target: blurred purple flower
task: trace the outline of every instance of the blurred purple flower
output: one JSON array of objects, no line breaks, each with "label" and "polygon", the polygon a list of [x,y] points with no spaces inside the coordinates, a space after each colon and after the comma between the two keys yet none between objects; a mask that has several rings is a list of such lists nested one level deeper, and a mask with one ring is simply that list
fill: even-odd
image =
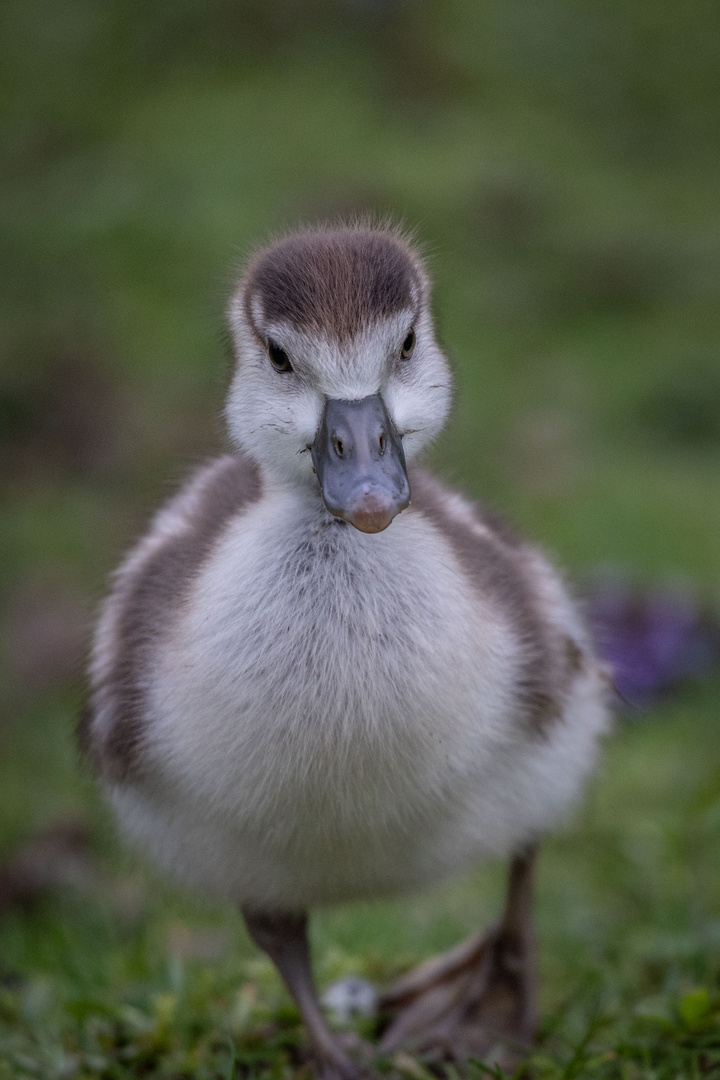
[{"label": "blurred purple flower", "polygon": [[610,666],[619,695],[629,704],[641,707],[649,705],[687,678],[705,674],[720,662],[720,627],[716,619],[704,612],[688,592],[664,586],[643,590],[630,586],[620,578],[601,581],[590,592],[587,611],[599,653]]}]

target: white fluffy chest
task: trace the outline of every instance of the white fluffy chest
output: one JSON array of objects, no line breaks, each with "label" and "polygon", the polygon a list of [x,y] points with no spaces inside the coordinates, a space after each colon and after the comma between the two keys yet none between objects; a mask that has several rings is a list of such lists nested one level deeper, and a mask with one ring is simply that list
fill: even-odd
[{"label": "white fluffy chest", "polygon": [[404,514],[384,533],[370,537],[328,519],[293,494],[269,495],[232,524],[198,579],[159,659],[151,685],[151,743],[167,783],[243,833],[285,847],[306,829],[322,830],[324,840],[410,828],[440,812],[445,816],[491,764],[492,752],[511,738],[508,711],[517,647],[501,618],[475,595],[438,532],[419,515]]}]

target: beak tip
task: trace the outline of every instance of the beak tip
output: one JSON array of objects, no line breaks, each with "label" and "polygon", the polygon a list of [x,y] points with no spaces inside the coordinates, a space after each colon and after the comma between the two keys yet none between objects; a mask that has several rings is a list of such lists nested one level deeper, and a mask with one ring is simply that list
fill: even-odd
[{"label": "beak tip", "polygon": [[398,514],[409,504],[407,499],[396,500],[374,493],[364,495],[347,510],[344,515],[347,521],[360,531],[371,534],[384,531]]}]

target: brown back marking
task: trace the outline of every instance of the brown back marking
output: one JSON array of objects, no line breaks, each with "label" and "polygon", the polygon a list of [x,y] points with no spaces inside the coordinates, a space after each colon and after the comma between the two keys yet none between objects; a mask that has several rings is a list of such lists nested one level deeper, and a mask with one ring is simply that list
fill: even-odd
[{"label": "brown back marking", "polygon": [[309,231],[290,236],[259,253],[251,264],[245,280],[245,315],[253,327],[252,300],[257,296],[268,322],[287,322],[300,331],[322,331],[341,341],[349,339],[374,318],[390,316],[404,309],[414,309],[422,288],[418,258],[394,232],[364,227],[343,227],[327,231]]},{"label": "brown back marking", "polygon": [[[200,494],[199,503],[194,509],[192,525],[167,539],[142,565],[130,579],[126,594],[115,600],[121,604],[118,622],[114,656],[109,673],[102,685],[95,687],[78,729],[79,741],[97,771],[109,779],[126,780],[140,765],[146,713],[146,679],[154,648],[185,597],[195,576],[208,556],[223,527],[230,519],[260,497],[260,482],[257,467],[246,457],[239,454],[220,459],[217,470]],[[111,721],[107,736],[99,746],[91,731],[92,713],[102,699],[103,708],[111,710]]]},{"label": "brown back marking", "polygon": [[412,498],[411,508],[427,516],[446,538],[460,562],[466,570],[473,586],[483,595],[497,602],[509,618],[511,626],[520,642],[524,658],[517,693],[520,709],[532,731],[543,734],[550,723],[560,717],[563,699],[578,663],[566,637],[543,618],[524,563],[525,549],[519,537],[500,517],[476,504],[477,519],[489,530],[490,536],[478,535],[465,523],[446,511],[444,503],[450,492],[424,469],[411,469],[410,479]]}]

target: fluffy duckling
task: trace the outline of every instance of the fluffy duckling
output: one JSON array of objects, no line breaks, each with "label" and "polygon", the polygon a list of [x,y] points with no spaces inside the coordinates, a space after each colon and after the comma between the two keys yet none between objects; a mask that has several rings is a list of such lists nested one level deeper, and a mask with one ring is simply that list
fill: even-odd
[{"label": "fluffy duckling", "polygon": [[254,255],[228,307],[237,360],[225,411],[234,451],[201,468],[163,509],[118,571],[95,635],[89,710],[80,735],[126,838],[178,881],[240,906],[252,938],[272,958],[300,1010],[312,1041],[319,1074],[330,1080],[352,1080],[362,1073],[327,1026],[313,983],[306,932],[308,909],[341,901],[395,895],[461,872],[491,854],[508,854],[511,864],[506,908],[496,928],[410,974],[384,996],[394,1017],[380,1044],[386,1053],[403,1047],[459,1060],[530,1040],[535,1026],[531,884],[536,843],[575,800],[595,760],[598,737],[606,728],[605,681],[574,605],[552,566],[489,512],[467,501],[412,463],[447,421],[452,374],[434,335],[426,271],[415,248],[394,229],[343,226],[293,234]]}]

